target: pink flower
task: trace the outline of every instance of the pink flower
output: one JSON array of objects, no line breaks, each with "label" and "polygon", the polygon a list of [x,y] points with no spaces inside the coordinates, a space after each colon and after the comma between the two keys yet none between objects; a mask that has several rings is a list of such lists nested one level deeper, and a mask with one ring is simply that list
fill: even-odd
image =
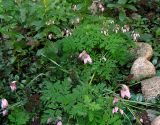
[{"label": "pink flower", "polygon": [[120,114],[123,115],[124,113],[125,112],[121,109],[119,109]]},{"label": "pink flower", "polygon": [[133,40],[137,42],[139,37],[140,37],[140,34],[135,32],[136,31],[132,31],[131,37],[132,35]]},{"label": "pink flower", "polygon": [[58,121],[56,125],[62,125],[62,121]]},{"label": "pink flower", "polygon": [[103,12],[104,10],[104,5],[103,7],[102,3],[101,4],[100,2],[98,6],[100,11]]},{"label": "pink flower", "polygon": [[17,89],[16,84],[17,81],[12,81],[10,85],[11,90],[14,91]]},{"label": "pink flower", "polygon": [[113,114],[118,112],[118,107],[116,107],[112,109],[112,112]]},{"label": "pink flower", "polygon": [[140,117],[140,122],[143,123],[143,119],[141,118]]},{"label": "pink flower", "polygon": [[115,95],[114,97],[113,104],[117,103],[118,101],[118,99]]},{"label": "pink flower", "polygon": [[120,26],[117,24],[116,24],[113,30],[114,32],[118,33],[119,29],[120,31]]},{"label": "pink flower", "polygon": [[129,31],[130,29],[129,25],[123,25],[125,26],[121,28],[122,32],[124,33]]},{"label": "pink flower", "polygon": [[122,89],[120,91],[121,97],[123,98],[127,97],[129,100],[131,97],[131,96],[130,92],[129,87],[123,84],[122,85]]},{"label": "pink flower", "polygon": [[88,64],[87,63],[91,64],[92,62],[92,60],[89,54],[86,54],[88,53],[84,50],[83,52],[79,54],[79,58],[83,61],[84,61],[84,64]]},{"label": "pink flower", "polygon": [[2,99],[1,102],[1,108],[4,109],[8,107],[8,101],[6,99]]},{"label": "pink flower", "polygon": [[6,116],[8,113],[7,109],[6,111],[5,109],[2,113],[3,116]]},{"label": "pink flower", "polygon": [[112,112],[113,114],[118,112],[119,111],[122,116],[124,113],[125,112],[121,109],[117,107],[116,107],[112,109]]}]

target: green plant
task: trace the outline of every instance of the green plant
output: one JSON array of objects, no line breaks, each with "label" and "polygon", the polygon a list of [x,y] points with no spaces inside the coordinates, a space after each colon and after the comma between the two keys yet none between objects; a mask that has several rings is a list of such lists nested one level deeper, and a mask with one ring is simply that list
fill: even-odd
[{"label": "green plant", "polygon": [[[90,54],[93,59],[93,63],[94,62],[92,66],[85,67],[83,76],[89,67],[90,72],[93,73],[95,72],[96,74],[101,76],[105,78],[107,80],[111,80],[112,76],[116,76],[117,73],[118,75],[118,66],[120,66],[124,65],[129,61],[132,59],[132,55],[130,54],[129,49],[130,48],[134,46],[134,44],[128,35],[131,33],[128,33],[125,34],[120,31],[121,32],[116,33],[113,31],[115,24],[110,24],[109,20],[108,22],[104,22],[105,18],[102,17],[98,19],[95,19],[97,18],[93,16],[84,21],[81,25],[76,28],[71,36],[58,41],[52,46],[60,46],[59,50],[60,56],[61,57],[63,61],[60,62],[60,65],[67,65],[76,61],[78,56],[77,54],[85,50]],[[104,35],[102,32],[102,29],[106,31],[108,35]],[[77,64],[76,63],[77,67],[81,68]],[[83,72],[82,67],[81,70]]]},{"label": "green plant", "polygon": [[46,122],[48,118],[52,117],[54,121],[60,117],[64,123],[65,124],[75,124],[85,125],[83,124],[92,125],[98,125],[96,124],[104,125],[106,124],[111,125],[122,124],[121,118],[118,114],[113,115],[112,112],[112,106],[113,108],[112,102],[113,98],[110,98],[107,93],[103,90],[107,89],[104,84],[92,85],[85,83],[80,84],[75,87],[72,85],[70,80],[66,79],[63,81],[57,81],[56,83],[52,83],[52,82],[46,80],[45,83],[46,86],[43,92],[42,100],[44,104],[45,105],[44,110],[43,122]]},{"label": "green plant", "polygon": [[[9,104],[8,108],[1,111],[8,111],[8,117],[0,116],[0,123],[4,125],[9,124],[13,124],[20,125],[40,123],[40,118],[43,125],[51,119],[53,124],[59,120],[62,120],[63,124],[72,125],[78,124],[81,125],[111,125],[132,124],[131,118],[136,117],[136,113],[147,107],[154,106],[149,103],[145,104],[141,95],[135,94],[134,84],[139,84],[126,79],[129,74],[132,63],[132,53],[130,53],[130,48],[134,47],[134,43],[131,38],[131,31],[123,32],[123,28],[128,27],[132,30],[139,31],[141,36],[139,40],[149,42],[154,46],[154,54],[153,61],[157,69],[159,68],[159,28],[159,1],[153,1],[149,0],[144,3],[144,0],[104,0],[100,1],[84,0],[22,0],[0,0],[0,80],[0,88],[1,98],[6,98]],[[121,99],[118,94],[121,84],[126,84],[131,85],[132,95],[130,100]],[[123,116],[118,112],[113,114],[112,109],[118,107],[124,111]],[[84,56],[80,57],[81,52],[85,52],[85,56],[90,57],[89,64],[84,61]],[[11,92],[10,85],[11,81],[16,81],[16,89]],[[113,104],[113,96],[117,96],[119,100],[116,104]],[[159,101],[157,98],[156,103],[155,109],[159,106]],[[158,70],[157,75],[160,75]]]},{"label": "green plant", "polygon": [[127,10],[137,11],[137,9],[135,5],[133,5],[139,1],[140,0],[121,0],[108,2],[108,0],[104,1],[106,2],[108,8],[114,9],[118,11],[119,15],[119,19],[122,21],[123,21],[127,18],[126,13]]},{"label": "green plant", "polygon": [[[113,30],[115,26],[108,21],[104,23],[105,17],[97,18],[92,16],[87,19],[83,21],[83,23],[75,28],[71,36],[62,39],[54,43],[50,43],[46,44],[46,47],[42,50],[44,58],[51,61],[54,65],[54,68],[52,65],[52,74],[57,74],[52,76],[50,73],[50,79],[45,79],[44,82],[45,87],[42,92],[41,100],[45,106],[43,118],[42,122],[46,122],[50,117],[55,121],[60,118],[65,121],[62,121],[67,124],[86,124],[90,125],[103,124],[101,125],[108,124],[110,125],[115,124],[122,124],[121,117],[119,114],[112,115],[112,110],[113,106],[112,102],[113,98],[110,97],[110,93],[106,91],[108,86],[110,86],[110,89],[114,89],[108,81],[116,80],[116,75],[118,74],[118,70],[119,66],[122,66],[132,59],[129,53],[129,49],[135,45],[129,37],[130,33],[122,33],[120,30],[117,34]],[[89,53],[93,60],[93,63],[90,65],[85,65],[78,61],[78,54],[82,52],[84,49]],[[101,30],[107,30],[107,35],[103,34]],[[103,120],[98,116],[103,116],[104,118]]]},{"label": "green plant", "polygon": [[9,116],[9,120],[11,125],[25,125],[29,119],[29,114],[23,109],[19,108],[15,108],[14,111],[13,110]]}]

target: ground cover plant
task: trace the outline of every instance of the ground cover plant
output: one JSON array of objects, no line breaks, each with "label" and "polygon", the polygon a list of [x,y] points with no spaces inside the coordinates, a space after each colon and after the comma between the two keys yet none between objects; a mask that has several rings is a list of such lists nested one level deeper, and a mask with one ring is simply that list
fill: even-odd
[{"label": "ground cover plant", "polygon": [[56,125],[121,125],[132,125],[150,124],[149,118],[147,117],[146,110],[150,108],[158,111],[160,107],[160,102],[158,97],[151,102],[145,102],[144,98],[141,91],[141,86],[140,82],[132,80],[132,74],[130,74],[130,69],[135,58],[134,54],[131,50],[135,48],[135,42],[140,41],[150,43],[154,49],[154,54],[151,60],[157,70],[157,76],[159,76],[159,55],[160,26],[159,21],[160,1],[156,0],[152,1],[138,0],[104,0],[100,1],[82,0],[5,0],[0,0],[0,92],[1,102],[0,100],[1,110],[0,123],[3,125],[43,125],[47,124]]}]

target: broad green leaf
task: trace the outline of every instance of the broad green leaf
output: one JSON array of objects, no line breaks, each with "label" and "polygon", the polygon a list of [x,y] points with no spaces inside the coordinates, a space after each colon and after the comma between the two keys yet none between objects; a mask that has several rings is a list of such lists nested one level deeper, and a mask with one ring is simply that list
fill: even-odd
[{"label": "broad green leaf", "polygon": [[153,36],[150,34],[144,33],[146,34],[142,34],[140,38],[140,39],[144,41],[149,42],[153,39]]},{"label": "broad green leaf", "polygon": [[14,125],[25,125],[26,123],[29,119],[29,115],[25,110],[18,108],[17,108],[13,110],[9,116],[9,119],[11,123],[14,123]]},{"label": "broad green leaf", "polygon": [[160,29],[159,27],[156,31],[156,36],[160,36]]},{"label": "broad green leaf", "polygon": [[158,63],[158,57],[154,57],[152,61],[152,64],[155,65]]},{"label": "broad green leaf", "polygon": [[25,8],[21,8],[20,11],[20,16],[22,23],[25,22],[26,18],[26,9]]},{"label": "broad green leaf", "polygon": [[118,6],[115,4],[108,4],[107,7],[111,8],[116,7]]},{"label": "broad green leaf", "polygon": [[126,5],[126,8],[130,9],[134,11],[137,11],[137,8],[135,6],[131,5]]},{"label": "broad green leaf", "polygon": [[160,70],[158,70],[156,74],[156,76],[160,76]]},{"label": "broad green leaf", "polygon": [[122,4],[123,5],[127,3],[127,0],[118,0],[118,4]]},{"label": "broad green leaf", "polygon": [[119,14],[119,18],[122,22],[123,21],[126,19],[126,14],[124,10],[120,12]]}]

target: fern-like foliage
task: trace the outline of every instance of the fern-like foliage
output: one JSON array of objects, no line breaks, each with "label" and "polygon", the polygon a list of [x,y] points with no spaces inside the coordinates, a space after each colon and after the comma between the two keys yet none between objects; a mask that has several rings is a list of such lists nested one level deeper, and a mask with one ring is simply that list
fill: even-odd
[{"label": "fern-like foliage", "polygon": [[10,125],[26,125],[27,121],[28,123],[29,118],[29,114],[23,109],[19,108],[15,108],[14,111],[13,110],[9,116]]},{"label": "fern-like foliage", "polygon": [[[105,21],[106,19],[102,17],[88,17],[81,25],[75,28],[72,35],[56,42],[53,46],[52,53],[57,45],[59,47],[57,54],[59,53],[59,58],[61,58],[61,60],[56,60],[58,61],[64,66],[69,68],[70,70],[71,66],[70,65],[75,66],[75,70],[81,68],[81,71],[85,73],[87,68],[89,68],[90,73],[96,72],[97,75],[105,80],[111,80],[114,75],[115,77],[117,73],[118,75],[118,67],[121,66],[125,65],[131,58],[132,57],[130,52],[129,49],[130,48],[134,46],[134,44],[130,38],[125,34],[121,32],[115,33],[114,31],[113,33],[114,25],[109,23],[110,22]],[[77,62],[78,54],[84,50],[86,50],[90,55],[93,60],[94,63],[90,67],[81,67],[81,65],[74,65],[78,63]],[[107,31],[109,35],[105,35],[101,33],[102,28],[104,28],[104,26]],[[57,59],[55,55],[50,57],[53,58]]]},{"label": "fern-like foliage", "polygon": [[[107,84],[115,78],[119,71],[119,67],[125,65],[131,59],[131,55],[129,50],[134,44],[128,36],[130,34],[125,34],[121,32],[115,33],[113,30],[114,25],[109,23],[104,17],[96,17],[92,16],[85,19],[79,26],[75,28],[71,36],[63,38],[54,43],[47,44],[44,50],[44,54],[54,63],[53,76],[51,74],[50,78],[46,79],[44,83],[45,87],[43,90],[41,99],[44,105],[44,113],[42,122],[46,122],[50,116],[55,122],[60,116],[62,119],[64,124],[71,125],[79,124],[80,125],[122,125],[121,117],[118,113],[114,115],[112,113],[113,104],[112,103],[113,99],[108,93],[104,91],[109,85]],[[85,65],[78,59],[78,55],[85,49],[91,57],[94,62],[90,65]],[[107,29],[107,34],[105,35],[101,32],[102,28]],[[93,75],[94,81],[90,82]],[[60,68],[62,71],[58,71]],[[56,66],[58,67],[56,70]]]},{"label": "fern-like foliage", "polygon": [[46,122],[49,117],[51,117],[56,121],[57,118],[61,117],[62,119],[66,119],[65,123],[71,125],[76,123],[80,125],[106,125],[104,124],[114,125],[119,119],[119,124],[121,120],[118,114],[115,118],[112,114],[112,99],[114,98],[105,97],[104,91],[103,90],[107,87],[103,84],[93,85],[86,84],[86,83],[75,86],[74,89],[69,80],[65,79],[64,81],[57,81],[56,83],[52,83],[48,81],[45,82],[46,87],[43,92],[43,95],[41,99],[42,101],[45,105],[44,109],[43,122]]}]

